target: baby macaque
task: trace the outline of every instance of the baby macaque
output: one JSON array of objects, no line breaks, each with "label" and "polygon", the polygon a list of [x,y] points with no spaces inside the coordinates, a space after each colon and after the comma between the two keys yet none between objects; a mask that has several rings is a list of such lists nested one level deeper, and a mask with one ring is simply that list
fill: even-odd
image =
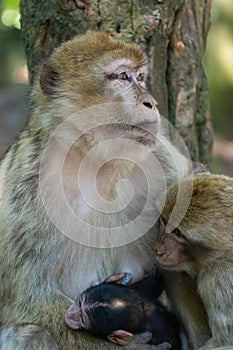
[{"label": "baby macaque", "polygon": [[[190,203],[186,213],[179,224],[174,226],[172,222],[175,216],[171,214],[176,204],[176,208],[182,208],[182,203],[176,203],[177,195],[177,186],[173,185],[168,191],[165,205],[161,217],[161,231],[158,237],[155,249],[157,261],[161,267],[167,270],[178,271],[184,271],[196,279],[197,289],[205,307],[212,336],[204,345],[201,349],[212,349],[224,346],[233,346],[233,179],[222,175],[199,174],[194,178],[192,195]],[[179,186],[179,198],[184,198],[190,185],[189,178]]]},{"label": "baby macaque", "polygon": [[[126,283],[129,274],[121,274],[110,276],[105,282],[90,288],[83,292],[77,301],[69,307],[66,313],[66,322],[69,327],[79,330],[86,330],[95,336],[108,339],[110,341],[119,345],[126,345],[131,342],[135,334],[137,334],[137,342],[140,343],[160,344],[164,343],[163,349],[181,350],[181,346],[179,332],[179,323],[175,316],[165,308],[163,304],[156,299],[162,292],[162,285],[160,280],[153,277],[148,277],[139,282],[127,286],[121,283]],[[153,334],[148,337],[144,338],[147,331]]]}]

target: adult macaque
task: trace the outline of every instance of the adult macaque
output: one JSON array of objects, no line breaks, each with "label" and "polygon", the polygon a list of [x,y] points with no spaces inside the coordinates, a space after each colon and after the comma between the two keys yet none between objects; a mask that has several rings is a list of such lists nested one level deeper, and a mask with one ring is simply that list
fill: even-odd
[{"label": "adult macaque", "polygon": [[[193,183],[193,191],[190,204],[185,215],[177,227],[173,227],[171,216],[177,197],[177,185],[172,185],[168,192],[166,199],[166,203],[161,218],[163,228],[162,228],[156,244],[156,260],[163,269],[174,271],[184,271],[196,280],[198,292],[206,309],[209,325],[211,331],[212,337],[205,343],[201,349],[212,349],[224,346],[233,346],[233,313],[232,309],[233,301],[233,179],[222,175],[214,175],[200,174],[195,177]],[[179,194],[180,198],[185,198],[187,191],[187,187],[191,185],[188,179],[184,181],[179,189]],[[182,202],[177,206],[182,208]]]},{"label": "adult macaque", "polygon": [[[32,114],[28,125],[10,149],[1,163],[0,174],[0,303],[1,322],[0,350],[65,350],[115,349],[116,345],[69,329],[63,318],[71,300],[76,300],[82,292],[92,285],[105,280],[107,276],[125,271],[132,274],[132,283],[142,279],[145,272],[155,272],[154,244],[159,224],[148,221],[155,217],[155,199],[164,188],[160,186],[161,176],[149,159],[152,153],[161,163],[166,183],[170,184],[177,179],[177,168],[184,176],[188,167],[186,159],[163,137],[158,138],[160,117],[154,99],[145,89],[146,69],[146,58],[140,47],[115,40],[105,33],[88,32],[87,34],[62,44],[39,69],[32,91]],[[142,162],[151,173],[152,184],[146,191],[146,181],[136,163]],[[156,349],[156,345],[127,345],[125,349]],[[126,208],[111,210],[119,193]],[[122,179],[131,180],[135,190],[129,196]],[[191,329],[204,326],[193,324],[192,316],[188,315],[187,320]],[[125,225],[134,221],[141,212],[145,215],[133,226]],[[91,157],[91,151],[101,144],[95,155]],[[123,239],[112,243],[120,234],[124,234]],[[191,290],[192,297],[198,302],[195,291]],[[179,293],[179,300],[183,308],[183,300]],[[103,241],[101,236],[104,230],[105,235]],[[177,289],[172,287],[174,296]],[[149,202],[144,211],[148,196]],[[145,224],[142,230],[140,224]],[[129,197],[131,201],[126,205]]]},{"label": "adult macaque", "polygon": [[153,334],[150,338],[145,340],[144,334],[141,335],[141,343],[160,344],[165,348],[167,342],[167,349],[177,350],[181,349],[180,329],[178,319],[170,312],[165,307],[158,299],[162,291],[162,286],[161,279],[157,279],[153,277],[148,277],[140,281],[129,286],[115,283],[120,279],[122,274],[112,276],[103,283],[92,287],[83,292],[76,302],[70,306],[66,313],[66,322],[69,327],[78,330],[86,330],[96,336],[104,338],[119,345],[128,345],[132,340],[134,334],[138,334],[138,339],[141,333],[149,331]]}]

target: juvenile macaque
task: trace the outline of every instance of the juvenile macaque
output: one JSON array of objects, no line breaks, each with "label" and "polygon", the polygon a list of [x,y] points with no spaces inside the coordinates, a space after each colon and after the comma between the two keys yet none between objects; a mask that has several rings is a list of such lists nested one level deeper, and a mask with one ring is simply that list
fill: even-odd
[{"label": "juvenile macaque", "polygon": [[161,294],[162,288],[162,281],[153,277],[148,277],[139,282],[128,286],[112,282],[117,280],[122,276],[111,276],[106,282],[90,288],[83,292],[76,302],[70,306],[66,313],[66,322],[70,328],[81,330],[86,330],[96,336],[108,339],[110,341],[119,345],[128,345],[132,340],[134,334],[138,334],[139,339],[141,332],[141,342],[145,343],[145,337],[143,332],[150,331],[153,337],[146,342],[157,345],[167,342],[167,349],[180,350],[181,347],[179,321],[172,313],[168,311],[162,303],[155,298]]},{"label": "juvenile macaque", "polygon": [[[159,139],[157,135],[160,131],[160,118],[154,98],[146,91],[147,59],[140,47],[115,40],[105,33],[90,32],[62,44],[38,69],[32,89],[31,117],[28,125],[10,149],[1,163],[0,174],[0,324],[0,350],[89,350],[116,349],[117,345],[68,328],[64,320],[64,315],[72,300],[77,300],[80,294],[95,283],[99,283],[112,274],[124,271],[132,274],[132,284],[143,278],[145,274],[156,270],[154,247],[158,226],[156,222],[139,238],[135,237],[136,229],[124,229],[124,220],[132,221],[143,208],[149,192],[151,199],[150,212],[146,213],[146,222],[153,217],[156,210],[153,204],[160,188],[158,184],[161,176],[149,163],[154,182],[147,193],[135,162],[125,161],[111,155],[111,142],[121,135],[120,147],[124,150],[122,139],[135,141],[133,146],[128,146],[127,159],[141,156],[135,149],[137,145],[143,146],[160,161],[166,183],[170,184],[176,181],[177,169],[185,176],[188,166],[187,161],[165,137]],[[93,177],[98,191],[110,208],[116,196],[116,186],[121,179],[131,179],[134,186],[132,200],[125,210],[114,215],[108,210],[92,210],[85,198],[88,193],[92,199]],[[92,245],[80,244],[80,238],[95,235],[103,226],[107,232],[123,223],[120,231],[133,239],[127,244],[117,245],[110,249],[104,244],[100,249]],[[106,139],[110,143],[91,159],[89,168],[81,173],[79,169],[89,150]],[[106,117],[113,115],[117,118],[106,125],[94,128],[92,123],[102,116],[97,113],[101,104],[108,105]],[[69,239],[53,218],[53,214],[76,233],[76,240]],[[64,208],[67,202],[73,214],[82,218],[73,226]],[[187,312],[187,320],[190,330],[204,327]],[[127,349],[147,350],[156,349],[156,345],[126,345]],[[190,303],[184,303],[182,293],[178,293],[177,307],[188,308]],[[194,290],[188,291],[199,313],[200,307]],[[77,128],[88,131],[75,139]],[[49,154],[45,151],[51,138],[54,142]],[[57,198],[59,184],[63,186],[61,196]],[[173,296],[180,284],[177,280],[177,286],[171,288]],[[67,148],[73,135],[75,140],[71,148]],[[79,112],[88,109],[84,119]],[[77,184],[82,181],[82,194]],[[64,161],[60,162],[62,154],[66,154]],[[98,171],[91,169],[97,163]],[[71,115],[73,124],[68,126]],[[49,203],[50,212],[44,206]],[[69,127],[60,130],[60,125]],[[182,289],[186,295],[185,283]],[[194,342],[199,343],[198,335]],[[42,199],[42,189],[45,195]],[[95,203],[98,208],[98,198]]]},{"label": "juvenile macaque", "polygon": [[[207,313],[209,325],[212,336],[201,349],[212,349],[224,346],[233,346],[233,179],[222,175],[213,175],[201,174],[194,177],[192,197],[187,212],[178,226],[174,227],[171,219],[171,214],[175,205],[177,196],[177,186],[173,185],[168,191],[165,206],[161,218],[162,227],[155,246],[156,260],[163,269],[174,271],[183,271],[193,277],[197,284],[197,289],[205,307]],[[181,199],[187,194],[187,189],[191,182],[188,180],[184,181],[179,189],[179,195]],[[182,203],[178,203],[178,207],[182,207]]]}]

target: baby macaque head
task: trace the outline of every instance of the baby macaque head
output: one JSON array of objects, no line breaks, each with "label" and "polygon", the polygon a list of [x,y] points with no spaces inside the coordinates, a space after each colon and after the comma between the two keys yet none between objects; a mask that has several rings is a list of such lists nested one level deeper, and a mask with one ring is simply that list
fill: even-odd
[{"label": "baby macaque head", "polygon": [[72,328],[78,330],[86,330],[94,335],[109,339],[112,342],[114,342],[120,345],[126,345],[132,338],[134,333],[138,332],[140,329],[140,325],[143,319],[143,302],[134,291],[123,285],[109,282],[105,282],[97,286],[91,287],[84,292],[75,303],[71,305],[67,311],[65,316],[67,325]]},{"label": "baby macaque head", "polygon": [[[104,338],[106,338],[112,342],[121,345],[126,345],[132,340],[133,334],[140,331],[143,320],[143,313],[144,305],[142,300],[135,291],[125,286],[129,281],[131,277],[129,273],[121,273],[119,274],[110,276],[105,282],[93,287],[91,287],[81,294],[77,301],[69,307],[65,316],[67,325],[73,329],[82,330],[86,330],[95,335]],[[149,341],[152,336],[145,334],[140,337],[140,341],[143,343]]]},{"label": "baby macaque head", "polygon": [[[178,226],[174,227],[169,220],[174,207],[178,208],[182,206],[181,202],[176,205],[177,194],[177,185],[171,186],[168,190],[165,206],[160,219],[161,229],[155,246],[156,260],[162,268],[169,270],[190,272],[191,274],[195,274],[203,267],[221,257],[228,251],[233,249],[232,233],[233,221],[233,179],[220,175],[200,174],[194,177],[192,195],[190,203],[184,216]],[[190,184],[189,180],[184,180],[179,189],[180,193],[178,198],[184,198],[188,192],[187,188]]]}]

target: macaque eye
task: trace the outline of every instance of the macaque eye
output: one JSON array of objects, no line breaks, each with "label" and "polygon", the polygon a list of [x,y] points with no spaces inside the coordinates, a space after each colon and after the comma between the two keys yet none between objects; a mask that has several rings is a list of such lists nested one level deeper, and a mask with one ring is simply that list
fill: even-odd
[{"label": "macaque eye", "polygon": [[144,75],[145,74],[141,73],[137,76],[137,81],[143,81],[144,79]]},{"label": "macaque eye", "polygon": [[179,229],[177,228],[176,228],[171,232],[173,233],[178,237],[183,237],[183,235]]},{"label": "macaque eye", "polygon": [[127,74],[125,73],[127,72],[123,72],[117,75],[117,79],[124,80],[129,80],[129,78]]},{"label": "macaque eye", "polygon": [[85,318],[83,314],[81,314],[80,316],[80,320],[84,326],[85,323]]}]

